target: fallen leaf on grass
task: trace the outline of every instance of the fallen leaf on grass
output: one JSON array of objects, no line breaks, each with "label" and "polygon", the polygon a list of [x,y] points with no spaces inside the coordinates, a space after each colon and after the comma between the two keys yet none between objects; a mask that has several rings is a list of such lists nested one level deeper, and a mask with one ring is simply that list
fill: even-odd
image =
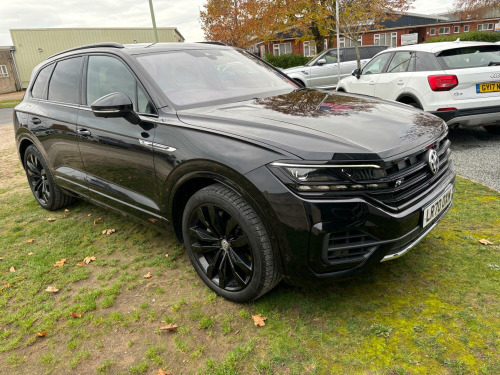
[{"label": "fallen leaf on grass", "polygon": [[235,333],[235,335],[238,335],[240,332],[240,330],[236,330]]},{"label": "fallen leaf on grass", "polygon": [[0,260],[3,260],[5,258],[1,257],[0,256]]},{"label": "fallen leaf on grass", "polygon": [[493,242],[490,241],[486,239],[482,239],[478,241],[480,242],[480,243],[486,246],[489,245],[493,245]]},{"label": "fallen leaf on grass", "polygon": [[154,218],[149,218],[148,220],[153,223],[159,222],[158,221],[158,220]]},{"label": "fallen leaf on grass", "polygon": [[52,222],[56,221],[56,218],[48,218],[47,220],[48,222]]},{"label": "fallen leaf on grass", "polygon": [[14,267],[12,267],[14,266],[10,267],[9,271],[13,273],[14,272],[16,272]]},{"label": "fallen leaf on grass", "polygon": [[83,267],[84,267],[84,264],[81,262],[80,262],[76,264],[78,265],[76,266]]},{"label": "fallen leaf on grass", "polygon": [[18,281],[20,281],[24,280],[24,277],[20,277],[19,276]]},{"label": "fallen leaf on grass", "polygon": [[33,255],[33,252],[30,252],[26,255],[30,256]]},{"label": "fallen leaf on grass", "polygon": [[171,375],[171,373],[165,370],[163,370],[160,368],[157,373],[157,375]]},{"label": "fallen leaf on grass", "polygon": [[147,274],[143,276],[144,278],[148,279],[152,277],[152,275],[149,271]]},{"label": "fallen leaf on grass", "polygon": [[94,220],[94,224],[95,226],[98,222],[102,222],[104,220],[101,218],[96,219]]},{"label": "fallen leaf on grass", "polygon": [[165,253],[165,257],[168,258],[169,256],[168,252],[166,255]]},{"label": "fallen leaf on grass", "polygon": [[89,212],[88,217],[91,217],[93,215],[90,213]]},{"label": "fallen leaf on grass", "polygon": [[47,335],[47,332],[46,331],[42,331],[44,332],[36,333],[36,337],[43,337]]},{"label": "fallen leaf on grass", "polygon": [[30,243],[34,242],[34,239],[32,238],[28,239],[27,238],[26,242]]},{"label": "fallen leaf on grass", "polygon": [[56,261],[56,262],[53,267],[62,267],[66,261],[68,259],[64,259],[64,258],[59,261]]},{"label": "fallen leaf on grass", "polygon": [[116,232],[116,230],[114,229],[109,229],[105,230],[101,233],[104,234],[109,235]]},{"label": "fallen leaf on grass", "polygon": [[51,286],[49,286],[44,290],[50,293],[56,293],[60,290],[58,289],[57,288],[52,286]]},{"label": "fallen leaf on grass", "polygon": [[165,331],[173,331],[177,330],[178,325],[177,324],[173,324],[171,323],[169,324],[165,325],[167,326],[160,327],[160,330]]},{"label": "fallen leaf on grass", "polygon": [[71,312],[71,316],[74,318],[82,318],[83,315],[81,313],[77,313]]},{"label": "fallen leaf on grass", "polygon": [[262,314],[258,314],[256,315],[252,315],[252,318],[255,326],[265,326],[265,320],[267,320],[267,317],[264,317],[260,315]]},{"label": "fallen leaf on grass", "polygon": [[67,213],[71,211],[69,209],[65,209],[65,210],[63,211]]},{"label": "fallen leaf on grass", "polygon": [[85,264],[89,264],[91,262],[96,260],[96,257],[94,256],[90,256],[92,257],[86,257],[84,260]]}]

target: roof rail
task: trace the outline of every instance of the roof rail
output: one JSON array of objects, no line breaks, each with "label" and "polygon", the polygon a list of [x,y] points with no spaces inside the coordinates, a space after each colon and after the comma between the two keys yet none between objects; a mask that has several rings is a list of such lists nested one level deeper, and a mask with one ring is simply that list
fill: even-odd
[{"label": "roof rail", "polygon": [[197,43],[204,44],[219,45],[223,46],[227,46],[227,45],[221,42],[215,41],[204,41],[200,42],[195,42]]},{"label": "roof rail", "polygon": [[69,52],[83,49],[94,48],[108,47],[111,48],[124,48],[123,44],[112,42],[107,42],[105,43],[98,43],[80,46],[65,50],[49,56],[49,59],[56,56]]}]

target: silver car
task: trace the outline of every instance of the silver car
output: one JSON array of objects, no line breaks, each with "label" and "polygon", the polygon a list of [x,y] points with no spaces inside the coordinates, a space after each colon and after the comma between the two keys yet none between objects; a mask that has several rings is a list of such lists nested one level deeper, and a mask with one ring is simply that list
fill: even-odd
[{"label": "silver car", "polygon": [[[299,66],[283,70],[288,76],[298,83],[305,87],[324,88],[335,88],[338,81],[338,68],[337,49],[328,49],[315,57],[304,66]],[[353,70],[357,68],[357,60],[354,46],[353,47],[340,48],[340,79],[350,75]],[[359,46],[362,67],[374,56],[388,47],[376,45],[374,46]]]}]

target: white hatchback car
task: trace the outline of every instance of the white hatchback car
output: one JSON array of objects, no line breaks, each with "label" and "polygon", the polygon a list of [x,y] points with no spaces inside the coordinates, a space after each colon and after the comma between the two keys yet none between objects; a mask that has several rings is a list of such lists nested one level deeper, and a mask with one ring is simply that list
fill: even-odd
[{"label": "white hatchback car", "polygon": [[342,79],[336,90],[368,95],[409,104],[438,116],[447,122],[450,127],[473,127],[484,126],[487,131],[493,134],[500,134],[500,45],[492,43],[472,42],[441,42],[406,46],[389,49],[378,54],[361,70],[354,70],[352,76]]}]

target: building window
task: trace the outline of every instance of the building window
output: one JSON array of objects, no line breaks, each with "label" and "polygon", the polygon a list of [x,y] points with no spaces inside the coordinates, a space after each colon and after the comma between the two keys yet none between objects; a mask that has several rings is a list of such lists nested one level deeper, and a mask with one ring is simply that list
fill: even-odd
[{"label": "building window", "polygon": [[450,34],[450,27],[443,27],[439,28],[439,35],[448,34]]},{"label": "building window", "polygon": [[9,77],[8,71],[7,70],[7,66],[5,65],[0,65],[0,78],[5,78]]},{"label": "building window", "polygon": [[430,31],[430,35],[432,36],[436,35],[436,29],[435,28],[431,28]]},{"label": "building window", "polygon": [[465,25],[464,28],[464,32],[469,32],[470,28],[470,26],[469,25]]},{"label": "building window", "polygon": [[291,47],[291,43],[282,43],[278,44],[273,44],[273,54],[276,56],[278,56],[286,54],[291,54],[292,52]]},{"label": "building window", "polygon": [[480,24],[477,26],[477,30],[482,31],[486,31],[493,30],[493,23],[490,23],[486,24]]},{"label": "building window", "polygon": [[460,31],[460,26],[454,26],[454,33],[459,33]]},{"label": "building window", "polygon": [[338,43],[340,48],[345,47],[345,38],[343,37],[339,37],[338,39]]},{"label": "building window", "polygon": [[397,32],[391,32],[393,33],[378,34],[374,34],[374,45],[380,45],[385,46],[396,47],[397,45]]},{"label": "building window", "polygon": [[380,34],[374,34],[374,45],[380,45]]},{"label": "building window", "polygon": [[309,57],[314,56],[317,54],[316,51],[316,46],[314,41],[304,41],[304,56]]},{"label": "building window", "polygon": [[390,46],[393,47],[397,47],[397,34],[398,36],[397,32],[392,32],[391,35],[391,42]]}]

